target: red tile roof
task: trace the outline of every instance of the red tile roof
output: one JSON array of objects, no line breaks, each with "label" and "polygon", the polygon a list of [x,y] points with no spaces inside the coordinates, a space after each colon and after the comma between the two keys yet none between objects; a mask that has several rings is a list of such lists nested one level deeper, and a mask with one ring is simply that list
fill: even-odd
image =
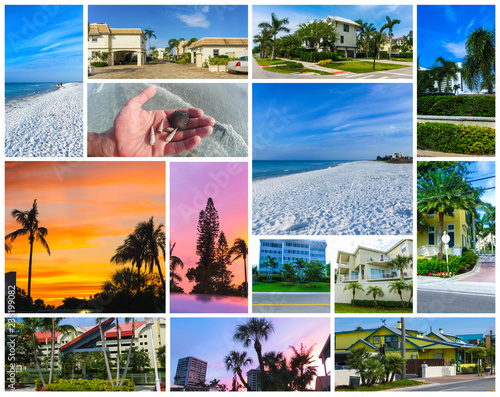
[{"label": "red tile roof", "polygon": [[[46,342],[51,342],[51,331],[44,331],[42,332],[36,332],[35,335],[39,342],[43,342],[48,341]],[[55,332],[55,337],[56,341],[57,339],[61,333],[62,332],[56,331]]]}]

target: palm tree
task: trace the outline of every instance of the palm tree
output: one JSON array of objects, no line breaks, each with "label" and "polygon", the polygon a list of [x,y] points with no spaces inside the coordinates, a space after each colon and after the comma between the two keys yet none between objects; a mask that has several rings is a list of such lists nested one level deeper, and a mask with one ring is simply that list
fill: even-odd
[{"label": "palm tree", "polygon": [[6,254],[10,254],[12,250],[12,244],[5,239],[5,252]]},{"label": "palm tree", "polygon": [[346,362],[349,369],[356,370],[359,374],[361,379],[362,385],[366,385],[366,381],[364,371],[366,361],[371,357],[371,354],[365,346],[360,348],[352,349],[347,357]]},{"label": "palm tree", "polygon": [[108,359],[106,348],[106,344],[105,335],[102,328],[101,318],[97,318],[97,323],[98,323],[101,341],[102,348],[107,372],[109,381],[110,381],[112,387],[114,387],[113,377],[112,376]]},{"label": "palm tree", "polygon": [[37,200],[35,199],[32,207],[30,210],[22,211],[15,209],[11,212],[11,214],[21,226],[21,228],[5,236],[5,239],[11,242],[15,241],[19,236],[28,236],[28,240],[30,245],[29,263],[28,286],[27,296],[31,298],[32,259],[34,242],[37,241],[42,245],[50,256],[50,249],[45,238],[49,231],[44,227],[39,226]]},{"label": "palm tree", "polygon": [[450,92],[452,91],[451,82],[452,79],[455,80],[459,69],[456,63],[450,60],[446,60],[442,57],[438,57],[435,62],[439,64],[435,69],[440,78],[446,82],[446,86],[445,91]]},{"label": "palm tree", "polygon": [[352,300],[351,304],[354,304],[356,290],[360,290],[364,292],[364,289],[362,285],[358,282],[350,282],[344,287],[343,291],[352,290],[353,297]]},{"label": "palm tree", "polygon": [[149,29],[145,29],[144,34],[144,35],[148,37],[149,41],[149,50],[151,54],[151,37],[157,38],[154,33],[154,30]]},{"label": "palm tree", "polygon": [[267,57],[267,50],[265,55],[264,53],[264,49],[265,51],[266,47],[272,36],[270,30],[262,30],[258,35],[254,35],[253,40],[254,43],[259,43],[260,49],[260,58],[265,57]]},{"label": "palm tree", "polygon": [[125,322],[127,323],[131,321],[132,321],[132,330],[130,343],[129,348],[127,355],[127,358],[123,375],[119,385],[118,385],[120,389],[122,387],[127,373],[130,362],[131,355],[133,347],[135,335],[135,318],[125,318]]},{"label": "palm tree", "polygon": [[393,282],[389,283],[389,291],[395,293],[393,292],[397,292],[400,296],[402,307],[405,308],[405,305],[402,296],[402,292],[406,290],[408,290],[408,284],[402,280],[398,280]]},{"label": "palm tree", "polygon": [[380,287],[376,286],[370,286],[367,288],[367,292],[366,295],[372,295],[375,303],[375,306],[377,306],[376,298],[377,296],[382,297],[384,296],[384,292],[383,291]]},{"label": "palm tree", "polygon": [[294,390],[305,391],[307,387],[312,381],[316,375],[317,371],[316,366],[309,365],[314,362],[314,358],[311,354],[313,349],[315,345],[313,345],[306,350],[305,346],[301,343],[300,349],[298,351],[294,346],[290,346],[294,353],[290,360],[290,364],[293,377]]},{"label": "palm tree", "polygon": [[266,378],[263,358],[262,353],[262,347],[261,340],[267,340],[270,334],[275,331],[272,321],[264,318],[250,318],[247,322],[237,326],[233,339],[236,341],[242,342],[244,347],[248,347],[252,342],[258,358],[260,369],[260,376],[262,384],[262,390],[265,391],[267,390]]},{"label": "palm tree", "polygon": [[117,248],[114,256],[109,261],[118,265],[123,265],[129,262],[131,263],[132,267],[137,267],[137,276],[140,277],[141,273],[141,269],[143,264],[145,260],[145,250],[146,250],[144,238],[136,233],[132,233],[125,239],[124,243]]},{"label": "palm tree", "polygon": [[176,244],[175,242],[174,244],[170,246],[170,288],[175,287],[176,285],[176,281],[177,281],[181,282],[182,278],[179,274],[176,273],[177,266],[178,267],[182,269],[184,268],[184,264],[182,260],[176,256],[173,255],[173,251]]},{"label": "palm tree", "polygon": [[400,279],[403,280],[404,278],[404,273],[403,275],[404,270],[410,267],[411,267],[413,258],[412,259],[412,255],[406,256],[399,254],[397,256],[390,261],[387,265],[390,267],[394,268],[399,271]]},{"label": "palm tree", "polygon": [[233,261],[238,260],[236,259],[242,258],[244,263],[244,274],[245,278],[244,291],[245,298],[248,294],[248,284],[247,267],[247,263],[248,247],[245,240],[240,238],[236,238],[232,246],[229,251],[229,255],[235,255]]},{"label": "palm tree", "polygon": [[45,380],[41,372],[41,370],[37,355],[38,355],[38,348],[39,342],[36,336],[36,332],[40,331],[44,329],[46,325],[46,319],[42,318],[27,317],[29,318],[23,318],[22,324],[21,322],[16,322],[16,326],[20,331],[20,337],[26,339],[28,342],[28,344],[32,350],[36,367],[38,372],[39,377],[42,383],[42,386],[46,386]]},{"label": "palm tree", "polygon": [[265,261],[261,264],[267,268],[267,280],[270,281],[271,281],[275,270],[279,264],[276,259],[271,257],[268,254],[267,259],[268,257],[268,261]]},{"label": "palm tree", "polygon": [[295,264],[295,268],[301,282],[303,282],[305,277],[304,271],[306,267],[307,263],[304,259],[300,258],[298,258],[293,263]]},{"label": "palm tree", "polygon": [[248,357],[246,352],[229,351],[229,354],[224,357],[224,361],[225,365],[227,371],[232,371],[234,376],[237,374],[240,380],[243,384],[247,391],[253,391],[249,385],[245,380],[242,375],[242,367],[250,364],[254,361],[249,357]]},{"label": "palm tree", "polygon": [[165,232],[162,231],[164,225],[160,224],[156,227],[154,223],[154,219],[152,216],[148,221],[139,223],[136,228],[135,233],[144,238],[146,249],[145,261],[150,273],[153,273],[155,266],[158,271],[164,290],[166,290],[165,280],[163,276],[159,259],[160,253],[165,259],[166,253],[166,241]]},{"label": "palm tree", "polygon": [[398,19],[393,19],[393,20],[388,16],[386,16],[387,22],[387,23],[382,26],[381,31],[382,32],[386,29],[388,29],[389,33],[390,47],[389,55],[389,59],[391,58],[392,48],[393,29],[394,25],[399,24],[402,22]]},{"label": "palm tree", "polygon": [[385,357],[384,365],[385,369],[385,382],[393,382],[395,375],[402,373],[402,366],[406,363],[406,359],[398,355],[389,355]]},{"label": "palm tree", "polygon": [[408,301],[408,307],[412,299],[413,295],[413,281],[409,281],[407,284],[407,288],[410,293],[410,297]]},{"label": "palm tree", "polygon": [[386,38],[386,34],[380,31],[376,31],[372,33],[372,38],[374,49],[374,56],[373,69],[375,70],[376,64],[376,60],[378,53],[379,55],[379,50],[380,46],[384,43]]},{"label": "palm tree", "polygon": [[477,90],[486,89],[489,95],[493,93],[495,78],[495,30],[489,30],[482,27],[479,27],[470,34],[466,42],[466,48],[467,54],[464,59],[463,66],[463,70],[464,78],[470,89]]},{"label": "palm tree", "polygon": [[75,328],[71,325],[67,324],[63,325],[59,323],[65,318],[57,318],[51,317],[53,318],[44,318],[44,324],[43,329],[47,331],[47,329],[51,331],[51,352],[50,359],[49,384],[52,383],[53,378],[53,374],[55,351],[55,341],[56,337],[55,332],[57,331],[65,334],[69,332],[74,332]]},{"label": "palm tree", "polygon": [[439,219],[438,232],[438,260],[441,261],[443,257],[443,245],[442,241],[444,221],[444,215],[460,209],[467,210],[474,195],[474,189],[460,176],[454,171],[450,173],[445,170],[437,169],[430,174],[426,180],[420,180],[418,184],[417,197],[417,211],[425,213],[436,213]]},{"label": "palm tree", "polygon": [[169,51],[173,56],[173,50],[176,49],[179,44],[179,41],[176,39],[170,39],[168,42],[168,47]]},{"label": "palm tree", "polygon": [[271,22],[262,22],[257,26],[262,29],[268,30],[273,37],[273,45],[272,56],[271,60],[276,60],[276,35],[280,32],[284,32],[288,33],[291,31],[283,25],[288,25],[289,21],[288,18],[278,19],[274,12],[271,15]]}]

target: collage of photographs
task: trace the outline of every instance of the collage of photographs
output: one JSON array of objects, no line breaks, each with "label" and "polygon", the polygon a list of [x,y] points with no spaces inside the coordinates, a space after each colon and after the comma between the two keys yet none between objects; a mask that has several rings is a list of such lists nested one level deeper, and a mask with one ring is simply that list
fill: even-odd
[{"label": "collage of photographs", "polygon": [[130,0],[106,3],[72,0],[67,2],[3,3],[4,35],[3,184],[0,196],[4,201],[4,391],[31,394],[41,391],[244,392],[495,391],[496,250],[495,51],[496,0],[475,4],[406,0],[376,5],[371,1],[309,5],[281,1],[271,6],[262,0],[172,5],[156,0],[143,4]]}]

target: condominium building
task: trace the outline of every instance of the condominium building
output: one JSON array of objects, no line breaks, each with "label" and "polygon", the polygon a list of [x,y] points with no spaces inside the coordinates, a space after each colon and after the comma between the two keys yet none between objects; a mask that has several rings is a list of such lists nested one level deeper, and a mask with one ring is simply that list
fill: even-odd
[{"label": "condominium building", "polygon": [[263,239],[260,242],[259,273],[267,274],[269,270],[264,263],[268,261],[270,257],[275,259],[278,265],[274,272],[277,273],[282,269],[283,264],[292,264],[298,259],[302,259],[308,262],[316,261],[326,265],[326,248],[328,244],[323,240],[289,239],[285,240]]},{"label": "condominium building", "polygon": [[261,391],[260,382],[259,383],[260,373],[260,367],[255,368],[257,369],[252,369],[247,372],[247,382],[252,391]]},{"label": "condominium building", "polygon": [[176,374],[174,378],[174,384],[179,386],[190,387],[194,387],[201,382],[205,382],[206,378],[207,366],[207,362],[192,356],[187,356],[189,357],[182,358],[178,360]]}]

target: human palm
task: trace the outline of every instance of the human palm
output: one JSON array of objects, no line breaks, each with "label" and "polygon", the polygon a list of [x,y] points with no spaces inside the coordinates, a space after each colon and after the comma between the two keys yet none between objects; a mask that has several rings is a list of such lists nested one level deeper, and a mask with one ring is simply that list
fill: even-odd
[{"label": "human palm", "polygon": [[[210,117],[203,117],[203,110],[194,108],[188,109],[156,110],[152,111],[142,110],[142,105],[155,96],[156,86],[150,86],[138,95],[127,102],[115,119],[113,130],[117,156],[126,157],[153,157],[176,154],[191,150],[200,143],[202,138],[211,135],[214,119]],[[187,112],[190,118],[187,127],[182,130],[177,130],[172,140],[167,143],[166,138],[169,134],[165,130],[170,127],[168,117],[176,110]],[[150,145],[150,135],[151,127],[154,128],[156,140],[154,145]],[[163,133],[157,133],[163,120]]]}]

